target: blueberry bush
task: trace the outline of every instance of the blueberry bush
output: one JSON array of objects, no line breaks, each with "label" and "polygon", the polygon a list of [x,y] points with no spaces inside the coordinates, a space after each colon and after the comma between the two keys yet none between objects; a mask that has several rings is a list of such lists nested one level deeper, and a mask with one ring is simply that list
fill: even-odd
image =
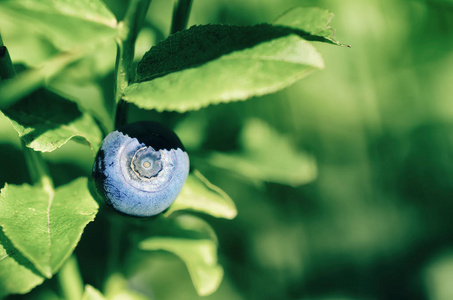
[{"label": "blueberry bush", "polygon": [[[334,30],[329,26],[333,14],[324,9],[309,7],[282,8],[274,12],[273,19],[250,24],[230,23],[207,24],[197,20],[186,30],[192,6],[191,0],[179,0],[168,6],[169,1],[132,0],[128,1],[69,0],[0,0],[0,107],[6,132],[2,145],[2,187],[0,197],[0,297],[32,299],[185,299],[210,295],[217,290],[224,276],[224,269],[218,255],[220,243],[212,223],[223,232],[238,213],[234,202],[220,186],[234,186],[239,181],[259,191],[267,182],[294,187],[313,181],[318,173],[313,155],[296,148],[289,138],[281,134],[262,118],[235,119],[227,103],[257,98],[283,90],[313,72],[324,68],[324,62],[314,43],[343,46],[334,39]],[[110,132],[124,125],[143,120],[157,121],[175,130],[186,147],[191,161],[191,171],[181,192],[174,203],[163,213],[149,218],[137,218],[118,213],[103,203],[95,192],[91,170],[103,138]],[[241,240],[226,236],[227,248],[242,247]],[[189,275],[194,287],[185,286]],[[12,137],[13,130],[19,135],[20,141]]]}]

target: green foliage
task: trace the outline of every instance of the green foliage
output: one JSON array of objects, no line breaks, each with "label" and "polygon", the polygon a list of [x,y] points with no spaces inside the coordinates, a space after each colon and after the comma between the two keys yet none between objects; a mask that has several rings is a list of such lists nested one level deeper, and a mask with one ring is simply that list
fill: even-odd
[{"label": "green foliage", "polygon": [[[99,212],[89,178],[93,162],[76,163],[79,152],[70,139],[87,144],[95,155],[104,136],[113,128],[115,111],[130,121],[149,118],[148,114],[133,107],[129,115],[116,101],[121,99],[148,110],[169,127],[185,126],[191,112],[212,105],[250,99],[280,91],[317,70],[324,68],[324,61],[311,42],[340,45],[334,38],[330,22],[333,15],[326,10],[314,8],[296,8],[285,13],[276,22],[254,25],[198,25],[176,33],[154,45],[139,45],[141,49],[150,49],[140,61],[134,60],[134,44],[141,26],[157,40],[164,37],[161,28],[148,18],[158,10],[152,10],[144,21],[148,0],[131,0],[127,10],[122,1],[107,0],[108,7],[100,0],[71,1],[67,0],[0,0],[0,25],[6,46],[10,49],[17,72],[16,78],[0,78],[0,108],[24,144],[23,151],[29,170],[17,170],[18,162],[6,160],[0,175],[10,170],[17,171],[22,182],[32,179],[33,184],[5,184],[0,194],[0,297],[12,294],[25,294],[44,282],[42,286],[24,297],[36,299],[58,299],[60,293],[70,298],[95,299],[145,299],[154,292],[132,290],[135,272],[141,273],[143,258],[159,251],[173,253],[186,267],[195,290],[188,291],[187,299],[210,295],[218,289],[224,276],[224,269],[218,260],[219,242],[215,231],[222,228],[222,222],[233,219],[238,215],[236,204],[224,190],[232,190],[235,181],[225,182],[225,169],[247,180],[238,186],[248,186],[247,181],[262,184],[270,182],[296,187],[314,181],[318,171],[314,157],[300,149],[288,136],[284,136],[270,123],[246,117],[239,126],[231,119],[207,118],[212,108],[199,121],[207,126],[192,127],[190,121],[184,130],[195,142],[188,147],[193,169],[180,195],[169,209],[160,216],[144,220],[115,214],[102,206],[95,223],[87,227]],[[212,142],[211,129],[215,133],[216,122],[220,122],[225,133],[243,132],[236,137],[226,140],[228,151],[222,151]],[[52,282],[44,281],[56,274],[62,292],[52,291]],[[0,69],[12,67],[12,63],[0,55]],[[74,257],[68,260],[74,251],[79,254],[80,274]],[[131,268],[126,263],[138,259],[138,271]],[[52,179],[57,186],[38,180],[39,176]],[[199,172],[198,168],[205,170],[212,182]],[[184,114],[160,113],[164,111],[186,112]],[[262,216],[258,205],[256,216]],[[0,140],[0,155],[4,146]],[[115,52],[117,56],[116,69],[114,59]],[[44,156],[37,152],[50,152]],[[132,71],[137,63],[137,72]],[[232,285],[230,277],[226,283]]]},{"label": "green foliage", "polygon": [[295,9],[282,16],[275,25],[263,24],[252,26],[208,25],[195,26],[171,36],[151,49],[138,64],[136,83],[132,84],[126,89],[124,99],[146,109],[171,110],[182,112],[199,109],[208,105],[248,99],[254,96],[259,96],[278,91],[292,84],[317,69],[322,69],[324,65],[321,57],[312,45],[305,40],[312,40],[336,43],[333,39],[332,29],[329,24],[332,16],[328,11],[317,9]]},{"label": "green foliage", "polygon": [[69,257],[79,241],[84,228],[89,222],[93,221],[99,207],[87,189],[87,178],[82,178],[67,185],[58,188],[54,190],[49,187],[33,186],[25,184],[20,186],[12,185],[6,185],[2,190],[0,196],[0,224],[4,233],[16,248],[33,263],[36,268],[49,279],[59,269],[65,260]]},{"label": "green foliage", "polygon": [[[199,109],[210,104],[217,104],[240,100],[245,100],[252,97],[275,92],[286,87],[314,71],[323,67],[322,59],[311,44],[295,36],[280,38],[270,42],[262,43],[252,48],[222,56],[218,59],[195,68],[191,68],[149,81],[131,84],[126,90],[125,95],[126,100],[133,103],[142,108],[160,110],[174,110],[180,112]],[[186,96],[181,98],[182,93]]]}]

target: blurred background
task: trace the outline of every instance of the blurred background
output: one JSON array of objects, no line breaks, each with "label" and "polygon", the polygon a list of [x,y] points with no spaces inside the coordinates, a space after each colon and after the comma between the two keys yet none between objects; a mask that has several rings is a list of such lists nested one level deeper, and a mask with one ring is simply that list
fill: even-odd
[{"label": "blurred background", "polygon": [[[453,2],[449,0],[345,0],[341,1],[273,0],[194,0],[189,25],[210,23],[251,24],[270,22],[293,6],[315,6],[327,9],[335,14],[332,25],[337,31],[336,38],[352,48],[315,43],[327,67],[279,93],[242,102],[220,105],[184,114],[148,112],[131,107],[130,120],[157,119],[176,129],[189,151],[197,158],[194,163],[207,178],[227,192],[237,204],[238,217],[231,221],[205,217],[217,232],[219,243],[219,259],[225,269],[225,277],[218,291],[207,297],[197,297],[184,263],[169,253],[152,254],[142,269],[130,275],[130,287],[154,295],[154,299],[221,299],[382,300],[452,300],[453,294]],[[310,158],[305,170],[284,169],[280,180],[254,180],[253,175],[232,171],[217,163],[223,156],[245,153],[244,136],[257,136],[261,129],[283,138],[301,155]],[[71,145],[47,155],[58,185],[82,175],[90,175],[93,158],[88,147],[70,141]],[[0,182],[21,183],[28,180],[17,136],[5,118],[0,116]],[[92,82],[73,85],[73,95],[82,104],[105,116],[109,113],[101,110],[103,99],[112,95],[113,79],[111,72],[116,48],[111,46],[104,74]],[[169,34],[172,1],[154,0],[137,46],[138,59],[153,44],[165,38]],[[10,33],[12,59],[33,65],[32,59],[40,60],[39,53],[32,57],[21,54],[21,40]],[[108,0],[107,4],[119,18],[124,11],[125,1]],[[280,152],[266,146],[263,156],[270,160],[279,157]],[[291,182],[293,173],[307,173],[302,186]],[[54,83],[55,87],[65,86],[63,81]],[[3,41],[9,42],[6,30]]]}]

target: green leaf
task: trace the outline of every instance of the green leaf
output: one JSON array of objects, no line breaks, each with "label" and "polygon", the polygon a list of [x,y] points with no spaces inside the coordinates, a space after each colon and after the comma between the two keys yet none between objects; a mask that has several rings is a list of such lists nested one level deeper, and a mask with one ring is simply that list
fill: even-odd
[{"label": "green leaf", "polygon": [[172,35],[164,41],[151,48],[138,64],[136,82],[126,89],[124,99],[146,109],[167,110],[183,112],[200,108],[209,105],[249,99],[249,98],[275,92],[288,86],[317,69],[323,68],[323,62],[321,57],[307,40],[338,44],[333,38],[333,30],[329,25],[332,14],[324,10],[312,8],[299,8],[289,12],[278,19],[274,25],[262,24],[251,26],[219,25],[209,25],[195,26]]},{"label": "green leaf", "polygon": [[31,289],[40,284],[44,281],[44,278],[36,271],[34,267],[11,243],[5,236],[0,229],[0,298],[1,298],[9,294],[23,294],[28,293]]},{"label": "green leaf", "polygon": [[234,203],[230,197],[222,190],[208,181],[199,171],[195,170],[192,174],[190,174],[180,194],[175,201],[165,213],[164,216],[170,216],[173,212],[181,210],[189,210],[201,212],[220,218],[232,219],[238,214]]},{"label": "green leaf", "polygon": [[102,141],[102,133],[92,116],[80,110],[78,106],[74,103],[61,97],[56,94],[46,90],[42,90],[32,96],[22,99],[11,107],[3,111],[5,115],[9,118],[14,128],[27,146],[37,151],[49,152],[59,148],[72,138],[76,138],[84,140],[89,143],[91,149],[95,152]]},{"label": "green leaf", "polygon": [[90,285],[86,285],[85,288],[84,294],[82,298],[82,300],[104,300],[105,298],[99,291]]},{"label": "green leaf", "polygon": [[[152,47],[143,57],[138,64],[137,69],[136,82],[144,82],[176,72],[191,68],[196,68],[208,62],[217,60],[223,56],[249,49],[264,43],[291,35],[296,35],[310,40],[323,39],[323,37],[313,36],[304,31],[294,28],[279,26],[275,26],[268,24],[261,24],[252,26],[220,25],[206,25],[194,26],[188,29],[176,33],[170,36],[165,40]],[[272,57],[275,51],[281,51],[279,47],[271,48],[264,53],[255,53]],[[296,53],[285,53],[292,54],[288,61],[293,60]]]},{"label": "green leaf", "polygon": [[86,225],[94,219],[98,209],[98,205],[89,192],[87,185],[87,178],[81,178],[54,190],[48,187],[32,186],[25,184],[20,186],[12,185],[5,185],[0,194],[0,224],[5,234],[12,243],[23,255],[29,259],[42,274],[49,278],[56,272],[70,255],[77,244]]},{"label": "green leaf", "polygon": [[302,151],[295,148],[287,137],[281,135],[267,124],[257,119],[252,119],[247,122],[241,135],[241,141],[244,148],[242,152],[227,154],[225,153],[215,152],[205,160],[211,165],[231,171],[254,181],[261,182],[269,181],[293,186],[297,186],[303,184],[313,181],[317,175],[317,169],[314,157]]},{"label": "green leaf", "polygon": [[53,43],[61,49],[67,50],[87,44],[91,44],[104,38],[112,38],[116,34],[117,20],[101,0],[80,0],[76,1],[70,0],[0,0],[0,19],[0,23],[7,21],[20,24],[29,30],[38,31],[50,38]]},{"label": "green leaf", "polygon": [[[196,217],[187,215],[182,215],[172,220],[173,226],[180,229],[180,234],[156,236],[146,239],[139,243],[139,248],[143,250],[162,250],[171,252],[178,256],[185,262],[197,293],[202,296],[211,294],[218,288],[223,276],[223,268],[218,264],[217,253],[217,243],[215,237],[212,236],[213,232],[212,228],[204,221]],[[173,233],[175,232],[173,227]]]},{"label": "green leaf", "polygon": [[208,105],[248,99],[254,96],[258,96],[278,91],[290,85],[311,73],[315,70],[323,68],[323,62],[321,56],[310,43],[295,35],[291,35],[262,43],[251,48],[233,52],[194,68],[185,69],[153,80],[132,84],[126,89],[124,99],[146,109],[155,109],[159,111],[170,110],[182,112],[190,110],[196,110]]},{"label": "green leaf", "polygon": [[330,25],[332,19],[334,14],[326,10],[314,7],[297,7],[288,11],[277,19],[273,24],[276,25],[284,26],[305,31],[311,35],[321,37],[335,44],[339,45],[339,43],[334,39],[335,31]]}]

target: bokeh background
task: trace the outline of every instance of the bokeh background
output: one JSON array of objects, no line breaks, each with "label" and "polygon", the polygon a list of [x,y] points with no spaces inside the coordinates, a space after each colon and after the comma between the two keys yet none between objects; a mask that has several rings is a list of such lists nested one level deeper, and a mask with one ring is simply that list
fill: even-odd
[{"label": "bokeh background", "polygon": [[[270,22],[290,8],[296,6],[315,6],[328,9],[335,14],[332,25],[337,31],[336,39],[353,47],[348,48],[316,43],[327,67],[281,92],[243,102],[220,105],[185,114],[147,112],[131,107],[130,120],[157,119],[176,129],[189,151],[207,159],[198,163],[197,168],[232,197],[238,208],[238,217],[231,221],[205,217],[216,231],[219,239],[219,258],[225,269],[225,277],[218,291],[205,299],[211,299],[392,300],[453,300],[453,2],[449,0],[348,0],[338,1],[278,0],[194,0],[189,25],[210,23],[247,24]],[[266,124],[290,142],[296,150],[315,159],[316,169],[303,185],[295,186],[272,182],[258,183],[225,169],[213,166],[208,159],[212,153],[238,153],[242,148],[241,131],[251,122]],[[198,299],[184,264],[171,254],[156,253],[136,272],[130,275],[130,287],[159,299]],[[58,185],[82,175],[89,175],[93,158],[88,147],[71,142],[59,150],[46,155]],[[17,135],[2,115],[0,121],[0,182],[21,183],[28,181]],[[72,85],[74,95],[81,103],[105,116],[110,112],[101,110],[103,99],[112,96],[113,86],[112,70],[115,48],[107,49],[105,73],[93,82]],[[169,33],[172,1],[154,0],[137,46],[138,58],[153,44],[165,38]],[[19,45],[30,43],[4,31],[4,42],[11,40],[11,56],[17,61],[41,60],[40,53],[26,54]],[[121,18],[126,1],[108,0],[107,5]],[[280,154],[270,147],[263,150],[271,158]],[[287,169],[288,179],[293,171]]]}]

